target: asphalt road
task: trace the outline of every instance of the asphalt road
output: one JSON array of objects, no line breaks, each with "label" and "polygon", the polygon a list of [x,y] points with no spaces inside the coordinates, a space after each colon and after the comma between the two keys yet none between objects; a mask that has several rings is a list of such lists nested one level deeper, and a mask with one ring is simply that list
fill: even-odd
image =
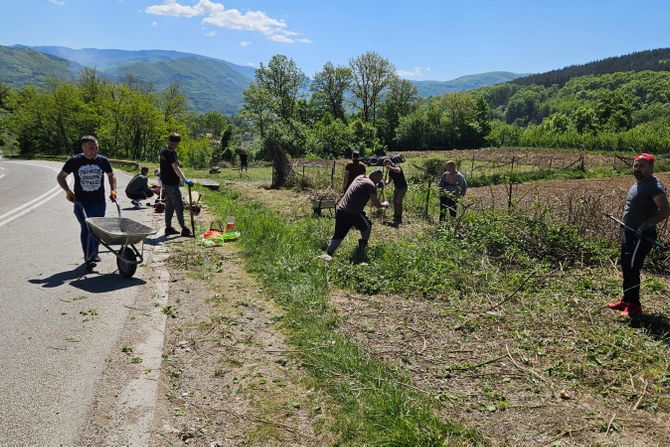
[{"label": "asphalt road", "polygon": [[[124,279],[116,273],[116,258],[111,254],[101,254],[102,262],[98,264],[97,273],[87,273],[83,265],[83,255],[79,241],[79,226],[73,213],[73,205],[65,200],[65,193],[58,187],[55,178],[63,163],[0,160],[0,365],[0,445],[73,445],[86,423],[86,414],[95,394],[96,384],[102,377],[106,359],[119,337],[131,306],[144,283],[142,267],[132,279]],[[124,216],[149,224],[151,216],[150,210],[124,210]],[[116,170],[120,194],[131,176]],[[116,215],[116,207],[108,201],[107,215]],[[122,207],[130,207],[130,200],[123,198],[121,202]]]}]

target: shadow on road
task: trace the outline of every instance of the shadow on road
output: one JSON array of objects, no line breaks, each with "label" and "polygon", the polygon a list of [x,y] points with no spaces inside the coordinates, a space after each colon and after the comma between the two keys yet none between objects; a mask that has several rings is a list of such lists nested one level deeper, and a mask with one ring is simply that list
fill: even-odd
[{"label": "shadow on road", "polygon": [[87,274],[86,264],[82,264],[73,270],[59,273],[53,275],[47,278],[43,278],[33,279],[27,280],[32,284],[41,284],[45,288],[52,288],[60,286],[69,281],[75,279],[81,278]]},{"label": "shadow on road", "polygon": [[[38,284],[45,288],[55,288],[67,283],[72,286],[91,293],[102,293],[146,284],[146,281],[136,278],[125,278],[117,274],[110,274],[98,275],[96,271],[89,273],[84,263],[73,270],[55,274],[47,278],[31,279],[27,281],[33,284]],[[85,277],[88,273],[89,277]]]},{"label": "shadow on road", "polygon": [[136,278],[125,278],[116,274],[106,274],[104,275],[78,279],[70,282],[70,285],[90,293],[101,293],[118,290],[141,285],[146,284],[146,281]]}]

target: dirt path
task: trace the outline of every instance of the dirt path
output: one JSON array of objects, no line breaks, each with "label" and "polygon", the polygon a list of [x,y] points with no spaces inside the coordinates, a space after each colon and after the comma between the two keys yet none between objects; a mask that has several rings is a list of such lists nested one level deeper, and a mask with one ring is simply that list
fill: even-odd
[{"label": "dirt path", "polygon": [[309,382],[281,335],[282,313],[263,293],[254,279],[245,272],[238,245],[232,243],[219,248],[207,249],[188,243],[172,246],[170,265],[171,279],[169,305],[164,311],[168,317],[156,415],[153,426],[153,445],[245,446],[250,445],[278,446],[295,445],[315,446],[329,444],[328,437],[320,434],[316,428],[327,425],[328,409],[321,396],[309,387]]}]

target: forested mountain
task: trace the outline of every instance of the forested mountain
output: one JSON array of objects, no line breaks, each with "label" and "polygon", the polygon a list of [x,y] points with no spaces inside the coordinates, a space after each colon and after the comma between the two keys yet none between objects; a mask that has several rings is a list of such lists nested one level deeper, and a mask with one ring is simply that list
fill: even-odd
[{"label": "forested mountain", "polygon": [[670,71],[670,48],[662,48],[637,52],[626,55],[608,58],[580,65],[574,65],[559,69],[543,73],[530,75],[516,79],[513,82],[520,85],[530,85],[534,84],[549,87],[555,84],[562,86],[571,79],[575,77],[590,75],[595,75],[629,71],[642,71],[646,70],[655,71]]},{"label": "forested mountain", "polygon": [[458,78],[448,81],[410,81],[417,87],[419,96],[423,98],[457,92],[469,90],[485,86],[489,86],[510,81],[526,75],[501,71],[495,71],[478,74],[462,76]]},{"label": "forested mountain", "polygon": [[31,84],[43,85],[48,78],[57,78],[71,80],[75,78],[83,67],[78,63],[42,53],[31,49],[25,48],[8,47],[0,46],[0,81],[13,87],[18,88]]},{"label": "forested mountain", "polygon": [[191,57],[185,57],[176,59],[153,62],[136,62],[108,69],[103,72],[108,77],[119,80],[125,79],[131,76],[136,78],[143,82],[149,82],[160,90],[173,82],[178,82],[193,108],[199,112],[216,111],[226,114],[234,114],[239,110],[243,102],[242,93],[249,83],[250,79],[229,67],[226,63],[214,59]]},{"label": "forested mountain", "polygon": [[75,49],[59,46],[34,46],[29,48],[31,48],[46,54],[55,56],[75,62],[82,65],[104,71],[114,67],[119,67],[127,64],[139,62],[155,62],[166,61],[190,57],[200,59],[217,61],[226,65],[249,79],[254,79],[255,68],[236,64],[220,59],[212,58],[192,53],[188,53],[170,50],[139,50],[135,51],[114,49],[97,49],[93,48]]},{"label": "forested mountain", "polygon": [[[242,93],[254,78],[255,68],[195,54],[168,50],[149,50],[133,51],[113,49],[97,49],[93,48],[75,49],[59,46],[24,46],[0,47],[0,81],[13,87],[22,87],[31,83],[42,85],[48,76],[68,80],[75,79],[83,67],[94,68],[103,76],[115,81],[131,78],[160,90],[171,82],[177,81],[192,107],[198,112],[217,111],[227,114],[237,113],[243,105]],[[521,75],[507,72],[491,72],[461,77],[450,81],[412,81],[417,87],[419,96],[423,98],[496,84],[514,79]]]}]

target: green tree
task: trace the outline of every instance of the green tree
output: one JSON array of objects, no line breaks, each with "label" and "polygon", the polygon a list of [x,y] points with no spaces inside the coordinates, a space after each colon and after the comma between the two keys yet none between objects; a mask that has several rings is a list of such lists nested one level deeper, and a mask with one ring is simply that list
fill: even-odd
[{"label": "green tree", "polygon": [[311,98],[312,106],[320,119],[328,113],[334,118],[346,122],[346,116],[344,106],[344,97],[352,78],[352,72],[350,68],[346,67],[335,67],[331,62],[326,63],[321,71],[316,73],[310,87],[312,94]]},{"label": "green tree", "polygon": [[348,126],[339,119],[334,119],[330,114],[326,114],[323,118],[317,121],[314,125],[312,130],[309,134],[307,140],[307,153],[324,158],[338,158],[344,156],[351,146],[353,141],[353,129]]},{"label": "green tree", "polygon": [[171,124],[184,120],[187,108],[188,100],[181,90],[181,85],[177,82],[172,82],[159,93],[159,107],[163,116],[164,123]]},{"label": "green tree", "polygon": [[251,83],[243,93],[244,103],[239,115],[242,120],[248,121],[255,126],[262,140],[266,139],[268,128],[272,125],[276,119],[274,101],[273,97],[269,90],[257,83]]},{"label": "green tree", "polygon": [[356,105],[360,110],[363,121],[375,123],[376,119],[378,102],[384,90],[395,76],[395,67],[391,64],[389,60],[384,58],[376,52],[367,52],[357,57],[351,59],[349,63],[352,74],[351,91],[357,100]]},{"label": "green tree", "polygon": [[390,147],[396,143],[396,129],[400,122],[400,118],[407,115],[415,110],[419,102],[418,90],[412,82],[395,77],[390,83],[387,91],[381,104],[380,120],[377,126],[379,136],[385,146]]},{"label": "green tree", "polygon": [[267,67],[261,63],[259,67],[256,71],[256,84],[264,90],[268,92],[272,99],[270,104],[274,113],[286,123],[290,122],[294,115],[296,108],[296,102],[299,92],[304,86],[306,79],[305,75],[297,66],[293,60],[283,55],[278,54],[273,56],[268,63]]}]

